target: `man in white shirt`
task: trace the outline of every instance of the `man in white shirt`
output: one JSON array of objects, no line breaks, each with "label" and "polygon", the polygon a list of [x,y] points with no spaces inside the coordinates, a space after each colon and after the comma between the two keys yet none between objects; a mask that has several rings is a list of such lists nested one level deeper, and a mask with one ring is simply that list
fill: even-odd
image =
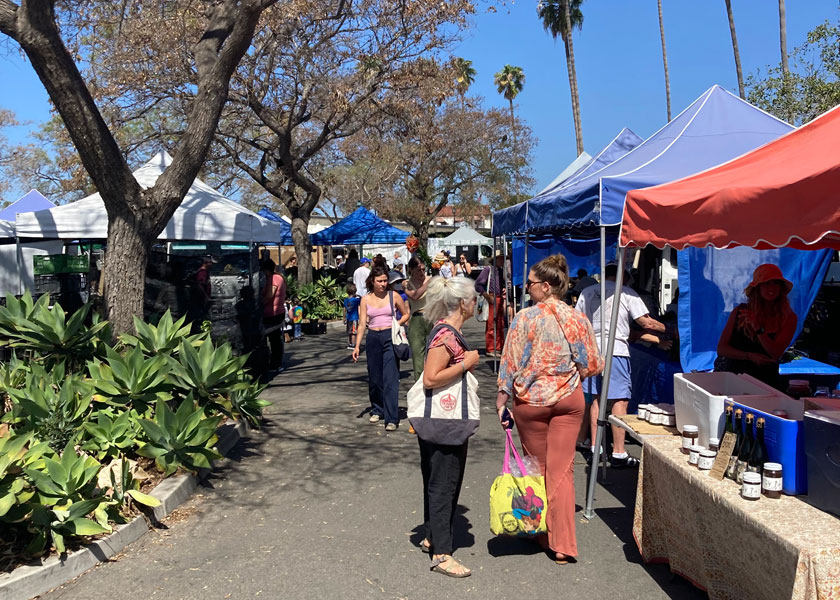
[{"label": "man in white shirt", "polygon": [[[626,415],[631,393],[631,381],[629,342],[631,319],[646,330],[665,332],[665,326],[649,316],[649,311],[637,293],[627,286],[622,286],[613,354],[612,367],[607,402],[612,404],[611,412],[615,415]],[[604,329],[604,342],[607,343],[613,304],[617,266],[612,264],[606,266],[605,274],[607,299],[603,306],[601,300],[601,285],[593,285],[584,289],[577,301],[576,309],[584,313],[591,321],[599,348],[603,355],[606,349],[601,347],[601,330]],[[625,431],[619,427],[612,426],[613,440],[613,450],[610,461],[612,467],[638,467],[639,460],[628,455],[625,448]],[[584,381],[584,392],[593,398],[590,414],[590,431],[593,454],[596,437],[602,376],[590,377]]]},{"label": "man in white shirt", "polygon": [[363,257],[360,262],[360,266],[353,272],[353,282],[357,289],[357,294],[360,296],[365,296],[368,292],[367,283],[367,279],[370,274],[370,258]]}]

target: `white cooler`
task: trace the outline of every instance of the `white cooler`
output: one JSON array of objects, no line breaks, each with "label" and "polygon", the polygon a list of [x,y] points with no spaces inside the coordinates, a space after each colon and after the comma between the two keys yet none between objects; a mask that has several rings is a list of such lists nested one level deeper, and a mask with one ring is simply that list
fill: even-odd
[{"label": "white cooler", "polygon": [[787,404],[790,398],[766,384],[748,375],[723,372],[711,373],[679,373],[674,375],[674,399],[677,427],[681,433],[684,425],[692,424],[698,426],[699,432],[698,444],[707,447],[711,437],[718,437],[724,429],[724,407],[726,400],[751,406],[781,403]]}]

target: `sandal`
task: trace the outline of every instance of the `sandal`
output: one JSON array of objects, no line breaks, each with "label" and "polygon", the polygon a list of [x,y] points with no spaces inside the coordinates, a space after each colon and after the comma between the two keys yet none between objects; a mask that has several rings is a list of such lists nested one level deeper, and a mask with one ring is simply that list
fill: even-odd
[{"label": "sandal", "polygon": [[423,539],[418,545],[422,553],[429,554],[431,553],[431,544],[428,539]]},{"label": "sandal", "polygon": [[575,558],[569,555],[561,553],[554,553],[554,562],[559,565],[566,565],[570,563],[577,562]]},{"label": "sandal", "polygon": [[[472,572],[450,555],[443,555],[442,557],[433,559],[430,569],[432,571],[437,572],[452,578],[465,578],[471,576]],[[454,570],[460,567],[460,568],[465,570],[459,573]],[[450,563],[448,567],[440,566],[446,562]]]}]

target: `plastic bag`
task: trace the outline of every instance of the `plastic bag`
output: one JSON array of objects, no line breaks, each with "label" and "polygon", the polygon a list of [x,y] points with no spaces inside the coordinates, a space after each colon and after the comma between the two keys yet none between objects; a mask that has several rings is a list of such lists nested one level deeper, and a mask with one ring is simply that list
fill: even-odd
[{"label": "plastic bag", "polygon": [[[520,458],[513,443],[511,431],[507,430],[506,450],[503,473],[495,479],[490,492],[490,528],[495,535],[529,536],[547,533],[545,514],[547,503],[544,477],[539,474],[539,463],[532,457],[527,457],[532,459],[530,467]],[[517,472],[521,473],[536,468],[537,475],[514,476],[510,464],[510,453],[513,449]]]}]

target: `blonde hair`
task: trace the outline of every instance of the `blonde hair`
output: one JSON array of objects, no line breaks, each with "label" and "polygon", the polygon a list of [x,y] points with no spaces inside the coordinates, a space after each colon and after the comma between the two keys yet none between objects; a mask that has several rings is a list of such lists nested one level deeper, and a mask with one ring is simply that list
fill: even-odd
[{"label": "blonde hair", "polygon": [[564,255],[560,254],[556,254],[545,258],[535,265],[531,269],[536,277],[541,281],[548,283],[550,287],[550,294],[555,297],[562,299],[568,290],[569,274],[568,264]]},{"label": "blonde hair", "polygon": [[438,276],[434,276],[429,283],[425,295],[425,314],[431,324],[448,316],[460,308],[461,302],[470,302],[476,295],[474,283],[470,278],[458,277],[448,279]]}]

